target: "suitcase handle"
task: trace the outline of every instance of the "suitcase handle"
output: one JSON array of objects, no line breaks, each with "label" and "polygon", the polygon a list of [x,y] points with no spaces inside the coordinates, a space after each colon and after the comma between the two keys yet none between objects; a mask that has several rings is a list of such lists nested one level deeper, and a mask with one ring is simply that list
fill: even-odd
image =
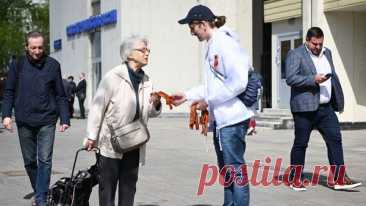
[{"label": "suitcase handle", "polygon": [[[83,151],[87,151],[87,148],[81,148],[77,150],[74,161],[71,175],[71,180],[73,177],[75,168],[79,152]],[[91,150],[95,152],[97,162],[99,161],[99,157],[98,154],[100,153],[100,149],[98,148],[94,148]]]}]

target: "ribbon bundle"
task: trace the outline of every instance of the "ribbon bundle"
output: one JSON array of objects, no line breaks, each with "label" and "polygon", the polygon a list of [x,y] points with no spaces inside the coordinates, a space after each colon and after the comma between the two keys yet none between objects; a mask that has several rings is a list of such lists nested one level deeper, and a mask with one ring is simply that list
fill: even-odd
[{"label": "ribbon bundle", "polygon": [[165,99],[166,103],[166,105],[168,105],[170,109],[170,111],[173,107],[173,98],[167,94],[161,91],[157,92],[152,93],[154,94],[161,97]]},{"label": "ribbon bundle", "polygon": [[208,129],[209,115],[208,111],[207,110],[201,111],[201,115],[202,116],[198,117],[197,108],[197,104],[192,104],[191,107],[190,115],[189,124],[190,129],[196,128],[194,129],[199,130],[199,125],[201,125],[201,134],[207,136]]},{"label": "ribbon bundle", "polygon": [[[208,111],[207,110],[201,111],[201,113],[200,118],[198,115],[197,110],[197,102],[196,104],[192,104],[191,107],[189,123],[189,128],[191,129],[195,128],[198,131],[201,124],[201,134],[207,136],[208,129],[209,115]],[[160,91],[158,92],[154,92],[153,95],[156,95],[165,99],[166,103],[169,107],[171,110],[173,107],[173,97],[165,93],[165,92]]]}]

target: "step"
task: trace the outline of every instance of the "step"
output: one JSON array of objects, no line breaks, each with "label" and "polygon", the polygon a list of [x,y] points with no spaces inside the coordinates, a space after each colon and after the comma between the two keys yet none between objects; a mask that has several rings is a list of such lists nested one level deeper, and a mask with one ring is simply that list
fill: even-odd
[{"label": "step", "polygon": [[258,121],[277,121],[281,122],[282,118],[283,117],[275,116],[265,116],[259,115],[261,116],[257,116],[254,118]]},{"label": "step", "polygon": [[256,126],[259,127],[265,127],[274,129],[278,127],[281,127],[279,126],[283,123],[279,121],[268,121],[256,120]]},{"label": "step", "polygon": [[163,112],[162,114],[157,117],[159,118],[189,118],[189,113],[183,112]]},{"label": "step", "polygon": [[259,113],[261,114],[257,114],[256,117],[256,118],[269,119],[290,119],[294,118],[290,115],[279,115],[269,114]]},{"label": "step", "polygon": [[286,114],[282,113],[284,114],[269,113],[265,113],[261,112],[263,113],[259,113],[255,116],[268,117],[286,117],[284,118],[291,117],[292,119],[292,114]]},{"label": "step", "polygon": [[264,119],[256,118],[256,123],[258,127],[266,127],[274,129],[293,129],[294,127],[294,123],[292,118],[276,119]]},{"label": "step", "polygon": [[292,115],[290,110],[288,109],[278,109],[268,108],[264,108],[262,113],[266,114],[277,115],[287,115],[291,116]]},{"label": "step", "polygon": [[293,119],[284,119],[283,118],[282,123],[283,124],[275,125],[274,129],[293,129],[294,127],[294,123]]}]

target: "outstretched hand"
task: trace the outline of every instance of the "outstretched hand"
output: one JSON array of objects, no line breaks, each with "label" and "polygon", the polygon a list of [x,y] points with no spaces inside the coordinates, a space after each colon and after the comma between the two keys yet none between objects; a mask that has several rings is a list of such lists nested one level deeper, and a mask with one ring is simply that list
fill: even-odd
[{"label": "outstretched hand", "polygon": [[176,94],[172,94],[171,96],[173,99],[173,104],[174,106],[178,106],[182,104],[186,101],[187,101],[186,97],[184,93],[174,93]]}]

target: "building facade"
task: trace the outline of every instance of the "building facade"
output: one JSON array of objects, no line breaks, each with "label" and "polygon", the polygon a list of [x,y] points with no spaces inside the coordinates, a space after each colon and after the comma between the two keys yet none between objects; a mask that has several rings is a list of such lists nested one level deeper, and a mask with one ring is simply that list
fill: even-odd
[{"label": "building facade", "polygon": [[[264,79],[264,89],[261,104],[262,108],[270,108],[274,110],[289,110],[290,88],[286,85],[284,71],[284,62],[288,51],[304,43],[306,31],[312,26],[318,26],[322,28],[325,34],[325,46],[332,50],[334,62],[345,94],[345,111],[338,116],[341,122],[366,122],[366,84],[366,4],[366,0],[206,0],[81,0],[77,1],[69,0],[58,1],[50,0],[50,29],[51,55],[60,61],[64,76],[72,75],[77,77],[82,72],[86,72],[88,85],[87,96],[87,104],[90,102],[100,80],[106,72],[120,63],[119,48],[120,44],[124,38],[133,33],[141,34],[148,37],[151,46],[150,63],[144,70],[151,76],[155,86],[155,90],[162,90],[170,93],[184,90],[199,84],[203,78],[202,66],[204,49],[203,44],[199,43],[196,38],[190,35],[188,27],[180,25],[176,22],[186,15],[187,11],[194,5],[201,4],[209,6],[215,14],[227,16],[227,25],[233,29],[239,34],[242,45],[252,58],[254,68],[260,72]],[[170,110],[166,107],[164,112],[181,113],[189,112],[187,107],[181,107]],[[114,17],[108,16],[112,12]]]},{"label": "building facade", "polygon": [[[202,44],[198,43],[196,37],[191,36],[187,25],[180,25],[176,22],[185,16],[190,8],[198,4],[208,5],[216,15],[227,15],[227,24],[239,33],[242,40],[242,44],[251,54],[252,42],[251,35],[252,19],[247,17],[252,15],[251,4],[252,0],[234,0],[230,1],[220,0],[110,0],[65,0],[61,1],[50,0],[50,27],[51,55],[61,62],[63,76],[72,75],[78,77],[81,71],[86,73],[88,85],[86,102],[90,102],[100,80],[106,72],[121,63],[119,48],[123,39],[133,33],[145,35],[150,41],[151,51],[149,64],[145,69],[146,73],[150,76],[154,83],[155,90],[160,90],[170,93],[178,91],[182,91],[199,84],[203,78],[202,66],[204,49]],[[175,108],[171,111],[166,107],[164,112],[189,112],[188,107]],[[107,16],[105,21],[104,17],[111,13],[115,12],[115,20],[111,16],[109,24]]]}]

